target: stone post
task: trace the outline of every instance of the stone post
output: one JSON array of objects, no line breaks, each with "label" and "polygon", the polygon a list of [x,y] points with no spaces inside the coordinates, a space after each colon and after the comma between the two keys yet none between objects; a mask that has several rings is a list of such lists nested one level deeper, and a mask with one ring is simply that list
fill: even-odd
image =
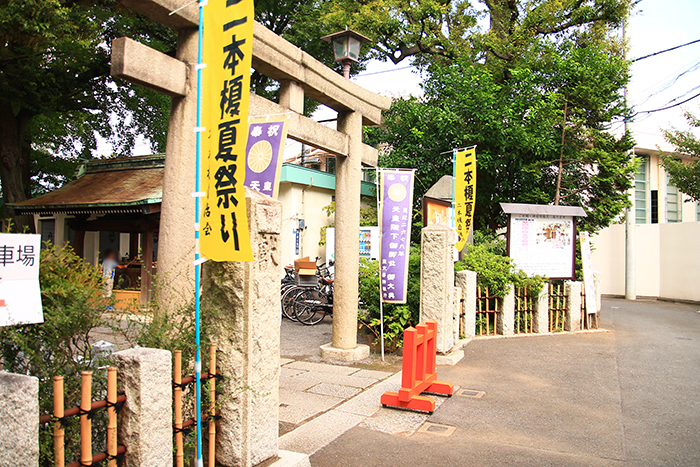
[{"label": "stone post", "polygon": [[357,333],[359,254],[359,241],[362,151],[362,114],[358,112],[338,112],[338,130],[349,136],[348,157],[337,157],[336,181],[335,242],[335,270],[333,324],[332,329],[332,343],[321,347],[322,357],[346,361],[362,360],[369,356],[369,346],[357,344]]},{"label": "stone post", "polygon": [[176,58],[187,64],[186,96],[172,98],[169,119],[163,185],[163,199],[160,217],[158,251],[158,284],[157,299],[160,306],[165,310],[172,310],[176,307],[191,302],[194,294],[194,270],[193,266],[195,239],[194,235],[195,211],[195,202],[191,195],[195,190],[195,160],[196,134],[194,130],[196,125],[197,85],[197,75],[195,68],[197,61],[198,36],[197,29],[184,29],[179,31]]},{"label": "stone post", "polygon": [[577,331],[581,330],[581,306],[582,302],[581,295],[583,285],[582,282],[577,282],[567,281],[565,284],[565,289],[567,297],[567,307],[564,328],[567,331]]},{"label": "stone post", "polygon": [[118,426],[120,443],[125,445],[128,453],[125,462],[125,467],[173,467],[173,424],[172,359],[171,352],[162,349],[134,348],[115,353],[112,357],[118,372],[119,389],[126,394],[126,402],[121,412]]},{"label": "stone post", "polygon": [[437,353],[448,353],[455,345],[453,329],[453,300],[455,279],[453,257],[453,250],[456,239],[456,232],[450,227],[440,224],[435,224],[422,229],[421,252],[421,281],[420,304],[420,321],[434,320],[438,322]]},{"label": "stone post", "polygon": [[515,318],[514,314],[515,310],[515,300],[514,289],[512,285],[509,285],[505,296],[501,300],[502,307],[500,319],[498,325],[497,332],[502,335],[506,336],[510,336],[514,335],[515,322]]},{"label": "stone post", "polygon": [[466,340],[475,337],[475,327],[476,321],[475,317],[476,307],[477,281],[477,272],[464,270],[456,273],[456,283],[462,290],[463,304],[464,310],[463,327]]},{"label": "stone post", "polygon": [[598,313],[602,310],[602,290],[601,283],[602,273],[599,271],[594,271],[594,282],[596,294],[596,309]]},{"label": "stone post", "polygon": [[549,296],[548,283],[545,283],[539,295],[536,299],[534,305],[534,332],[539,333],[549,333]]},{"label": "stone post", "polygon": [[202,318],[209,328],[212,342],[218,344],[217,369],[225,379],[216,386],[222,390],[218,401],[223,419],[218,422],[216,451],[217,465],[225,467],[247,467],[259,464],[278,455],[279,358],[280,352],[280,304],[279,281],[282,274],[281,255],[281,237],[282,203],[253,190],[245,189],[254,262],[218,262],[208,261],[203,265]]},{"label": "stone post", "polygon": [[[21,466],[34,467],[39,465],[39,405],[38,401],[39,381],[36,377],[0,372],[0,466]],[[47,393],[45,397],[51,397]]]},{"label": "stone post", "polygon": [[459,342],[460,338],[460,327],[462,307],[462,291],[461,287],[455,286],[453,290],[453,303],[452,307],[453,313],[453,320],[452,324],[453,334],[453,339],[455,344]]}]

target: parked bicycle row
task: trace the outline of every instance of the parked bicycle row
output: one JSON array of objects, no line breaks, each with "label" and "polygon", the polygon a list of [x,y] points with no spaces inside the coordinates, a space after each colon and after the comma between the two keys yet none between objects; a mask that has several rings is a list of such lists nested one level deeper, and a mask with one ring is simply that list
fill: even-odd
[{"label": "parked bicycle row", "polygon": [[315,274],[310,274],[309,268],[301,268],[285,267],[285,276],[282,280],[281,287],[281,308],[282,316],[290,320],[299,322],[305,325],[314,325],[319,323],[328,315],[332,315],[333,307],[333,263],[328,266],[323,263],[317,266],[318,257],[314,263],[315,269]]}]

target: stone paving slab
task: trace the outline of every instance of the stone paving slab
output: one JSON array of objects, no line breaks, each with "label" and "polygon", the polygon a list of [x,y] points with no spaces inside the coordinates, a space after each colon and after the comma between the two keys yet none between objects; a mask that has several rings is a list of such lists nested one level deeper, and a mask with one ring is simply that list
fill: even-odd
[{"label": "stone paving slab", "polygon": [[305,370],[300,370],[289,368],[283,366],[283,367],[280,368],[280,378],[290,378],[303,373],[307,373],[307,371]]},{"label": "stone paving slab", "polygon": [[326,364],[302,361],[294,361],[296,362],[286,364],[285,367],[300,370],[312,371],[322,373],[328,373],[336,375],[349,375],[358,371],[357,367]]},{"label": "stone paving slab", "polygon": [[307,409],[308,410],[313,413],[319,413],[329,409],[343,402],[342,398],[328,395],[305,392],[294,391],[283,388],[280,388],[279,397],[280,395],[280,404],[288,405]]},{"label": "stone paving slab", "polygon": [[351,374],[351,376],[356,377],[368,378],[378,380],[382,380],[387,378],[393,375],[395,373],[389,372],[384,371],[370,370],[363,369]]},{"label": "stone paving slab", "polygon": [[376,383],[376,379],[365,378],[343,375],[337,375],[332,373],[312,372],[311,371],[287,378],[283,378],[279,386],[302,391],[307,389],[320,383],[325,383],[336,384],[364,389]]},{"label": "stone paving slab", "polygon": [[356,395],[362,391],[360,388],[327,383],[321,383],[307,390],[308,393],[311,393],[343,398],[344,399],[348,399]]},{"label": "stone paving slab", "polygon": [[334,410],[326,413],[304,424],[279,438],[279,448],[311,455],[363,421],[365,417]]},{"label": "stone paving slab", "polygon": [[294,362],[294,360],[293,359],[285,358],[280,358],[280,366],[283,366],[289,363]]}]

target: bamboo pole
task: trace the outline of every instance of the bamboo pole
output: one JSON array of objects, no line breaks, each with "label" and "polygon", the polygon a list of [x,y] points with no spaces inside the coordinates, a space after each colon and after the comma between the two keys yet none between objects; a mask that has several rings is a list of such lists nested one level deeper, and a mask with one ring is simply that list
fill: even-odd
[{"label": "bamboo pole", "polygon": [[182,428],[182,389],[180,385],[182,381],[182,350],[174,350],[174,374],[173,378],[174,386],[174,425],[176,433],[175,432],[176,455],[176,467],[184,467],[184,454]]},{"label": "bamboo pole", "polygon": [[111,457],[108,463],[108,467],[117,467],[117,461],[115,457],[117,454],[117,411],[114,405],[117,401],[117,369],[114,367],[108,367],[107,394],[107,401],[109,405],[107,409],[108,417],[107,440],[107,454]]},{"label": "bamboo pole", "polygon": [[217,346],[213,343],[210,348],[210,360],[209,373],[210,377],[209,381],[210,387],[210,397],[209,418],[209,422],[208,426],[209,430],[209,451],[208,455],[209,463],[208,462],[209,467],[214,467],[215,465],[216,420],[215,417],[216,403],[215,405],[216,397],[216,381],[215,376],[217,371],[216,368],[216,354]]},{"label": "bamboo pole", "polygon": [[[55,420],[53,429],[54,449],[54,467],[64,467],[65,463],[65,454],[64,450],[65,444],[65,430],[60,420]],[[64,411],[64,382],[62,376],[53,376],[53,415],[58,419],[63,418],[65,414]]]},{"label": "bamboo pole", "polygon": [[91,395],[92,371],[83,371],[81,374],[81,402],[80,407],[81,411],[80,420],[81,458],[82,465],[90,465],[93,463],[91,437],[91,421],[87,414],[91,409]]}]

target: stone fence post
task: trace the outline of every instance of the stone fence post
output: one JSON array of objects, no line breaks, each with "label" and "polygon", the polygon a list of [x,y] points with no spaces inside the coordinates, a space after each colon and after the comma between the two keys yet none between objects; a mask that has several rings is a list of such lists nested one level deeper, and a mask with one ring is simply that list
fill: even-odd
[{"label": "stone fence post", "polygon": [[443,224],[437,224],[422,228],[421,251],[420,321],[434,320],[438,323],[436,347],[438,353],[448,353],[455,345],[453,325],[460,325],[453,318],[455,276],[454,271],[453,253],[456,236],[455,230]]},{"label": "stone fence post", "polygon": [[0,466],[20,466],[35,467],[39,465],[39,405],[38,400],[39,380],[34,377],[4,372],[0,372]]},{"label": "stone fence post", "polygon": [[476,313],[477,272],[465,270],[456,273],[456,285],[462,289],[464,315],[462,324],[466,340],[475,337]]},{"label": "stone fence post", "polygon": [[498,323],[497,333],[506,336],[510,336],[514,335],[515,321],[515,298],[513,285],[509,285],[505,296],[500,300],[502,305],[501,318]]},{"label": "stone fence post", "polygon": [[115,353],[112,358],[117,369],[119,386],[126,396],[126,403],[121,411],[118,427],[120,443],[127,448],[124,467],[173,467],[173,418],[172,359],[170,351],[160,349],[134,348]]},{"label": "stone fence post", "polygon": [[583,283],[582,282],[568,281],[565,284],[565,292],[567,296],[567,307],[564,327],[565,331],[577,331],[581,330],[581,310],[582,300],[581,295]]},{"label": "stone fence post", "polygon": [[281,255],[281,237],[282,203],[267,196],[245,188],[250,233],[254,257],[254,262],[220,262],[208,261],[203,265],[202,290],[202,317],[211,324],[211,340],[218,345],[217,368],[226,380],[216,385],[222,393],[218,400],[222,416],[218,424],[216,450],[217,465],[224,467],[248,467],[259,464],[278,455],[279,358],[280,354],[280,304],[279,281],[282,274]]},{"label": "stone fence post", "polygon": [[534,329],[536,333],[549,333],[549,284],[545,283],[543,287],[535,301],[534,324]]}]

